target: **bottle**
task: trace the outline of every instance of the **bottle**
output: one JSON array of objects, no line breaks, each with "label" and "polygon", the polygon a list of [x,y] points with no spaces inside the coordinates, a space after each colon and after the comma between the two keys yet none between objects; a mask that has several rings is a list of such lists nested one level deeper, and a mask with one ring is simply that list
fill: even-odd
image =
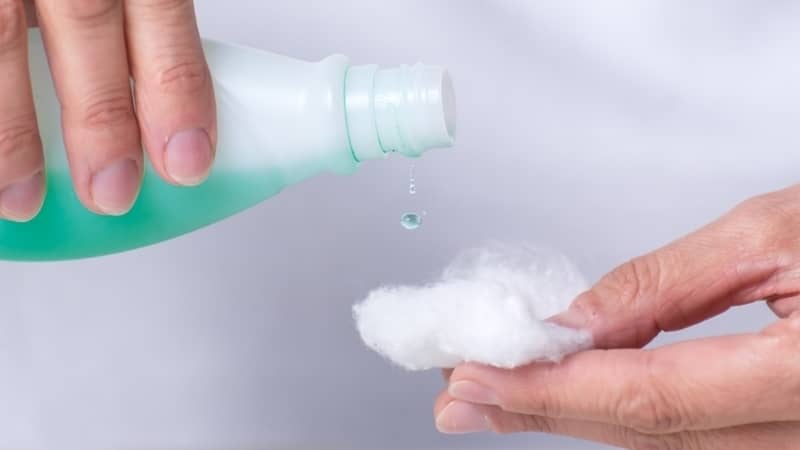
[{"label": "bottle", "polygon": [[0,222],[0,260],[47,261],[87,258],[125,251],[171,239],[218,221],[253,206],[293,184],[323,172],[350,174],[364,161],[382,158],[393,152],[416,158],[429,149],[448,147],[455,141],[455,101],[453,87],[446,69],[421,64],[380,70],[376,65],[351,66],[347,57],[337,55],[312,63],[249,48],[205,40],[204,47],[213,78],[218,107],[219,142],[216,161],[208,180],[197,188],[174,187],[164,181],[147,165],[139,198],[129,214],[117,218],[97,215],[82,207],[71,185],[60,127],[59,109],[39,32],[31,30],[29,43],[34,95],[45,154],[47,177],[47,194],[41,213],[29,223]]}]

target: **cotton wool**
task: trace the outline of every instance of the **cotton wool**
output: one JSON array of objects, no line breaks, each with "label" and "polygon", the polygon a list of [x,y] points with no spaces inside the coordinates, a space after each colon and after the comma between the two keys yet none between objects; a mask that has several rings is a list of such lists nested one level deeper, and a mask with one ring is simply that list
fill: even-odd
[{"label": "cotton wool", "polygon": [[513,368],[537,361],[557,361],[568,354],[591,347],[591,337],[587,332],[561,327],[544,320],[565,310],[576,296],[586,289],[587,283],[576,267],[564,256],[552,251],[528,246],[513,246],[496,244],[485,248],[470,250],[457,257],[437,281],[421,286],[385,286],[372,291],[364,301],[354,306],[354,316],[361,338],[368,347],[407,370],[425,370],[433,368],[451,368],[463,362],[475,362],[502,368]]}]

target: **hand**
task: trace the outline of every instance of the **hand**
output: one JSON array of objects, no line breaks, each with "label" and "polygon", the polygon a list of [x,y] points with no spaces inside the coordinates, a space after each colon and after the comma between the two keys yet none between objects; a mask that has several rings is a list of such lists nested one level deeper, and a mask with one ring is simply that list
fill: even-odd
[{"label": "hand", "polygon": [[[27,24],[40,23],[57,92],[61,103],[63,133],[75,189],[84,206],[98,214],[121,215],[129,210],[137,197],[143,174],[143,146],[156,171],[167,181],[180,185],[196,185],[205,180],[213,160],[216,141],[216,115],[212,83],[203,53],[191,0],[36,0],[35,4],[21,0],[0,0],[0,188],[0,218],[16,221],[28,221],[37,214],[43,202],[45,182],[42,143],[38,132],[27,59]],[[131,91],[131,76],[136,83]]]},{"label": "hand", "polygon": [[[538,363],[510,371],[467,364],[447,373],[448,387],[436,401],[437,426],[441,431],[455,433],[493,430],[500,433],[534,431],[561,434],[636,449],[796,449],[800,440],[800,241],[800,186],[745,201],[723,218],[666,247],[629,262],[603,278],[591,290],[581,295],[565,314],[552,319],[564,325],[591,330],[598,349],[572,355],[559,364]],[[651,350],[639,350],[660,332],[685,328],[739,305],[764,299],[780,319],[762,332],[690,341]]]}]

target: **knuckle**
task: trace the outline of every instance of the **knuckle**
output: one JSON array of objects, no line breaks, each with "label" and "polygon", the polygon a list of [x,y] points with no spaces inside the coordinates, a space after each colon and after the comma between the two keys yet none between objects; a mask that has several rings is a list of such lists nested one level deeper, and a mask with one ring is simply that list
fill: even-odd
[{"label": "knuckle", "polygon": [[675,432],[683,430],[686,426],[685,415],[679,406],[680,400],[675,396],[669,394],[657,377],[652,375],[652,369],[648,369],[640,381],[629,386],[612,407],[619,423],[636,431],[647,434],[651,434]]},{"label": "knuckle", "polygon": [[15,47],[22,44],[26,33],[27,25],[24,8],[21,0],[0,0],[0,51]]},{"label": "knuckle", "polygon": [[29,152],[39,146],[40,141],[39,132],[35,120],[24,120],[17,123],[0,126],[0,160],[4,163],[11,163],[16,162],[23,158],[27,157]]},{"label": "knuckle", "polygon": [[638,303],[638,300],[649,293],[655,292],[659,289],[661,273],[662,273],[660,260],[654,254],[649,254],[631,260],[620,266],[610,273],[604,281],[603,285],[615,291],[614,294],[624,304],[635,307]]},{"label": "knuckle", "polygon": [[89,129],[104,129],[126,123],[135,120],[135,116],[129,94],[120,92],[115,94],[105,95],[100,98],[87,103],[82,110],[81,117],[81,122]]},{"label": "knuckle", "polygon": [[[541,416],[545,418],[558,419],[563,417],[563,410],[564,400],[562,390],[552,389],[529,389],[529,380],[521,373],[517,383],[514,383],[519,387],[507,393],[501,394],[500,403],[506,410],[521,411],[525,411],[537,416]],[[542,372],[540,375],[542,380],[547,380],[555,378],[553,372],[556,366],[550,365],[539,368]]]},{"label": "knuckle", "polygon": [[627,398],[621,402],[616,406],[618,419],[623,424],[643,433],[659,433],[679,429],[681,421],[676,417],[668,406],[654,394],[652,389],[643,389],[639,388],[638,392]]},{"label": "knuckle", "polygon": [[89,24],[101,22],[105,22],[108,18],[116,12],[120,4],[120,0],[69,0],[62,3],[63,12],[70,19]]},{"label": "knuckle", "polygon": [[795,207],[793,202],[788,202],[785,197],[777,193],[770,193],[751,198],[741,203],[734,208],[730,216],[730,220],[736,223],[737,231],[745,244],[752,248],[761,249],[779,248],[783,245],[783,241],[787,236],[791,237],[791,233],[786,232],[797,228],[799,210]]},{"label": "knuckle", "polygon": [[187,59],[187,60],[172,64],[156,73],[156,82],[159,89],[166,94],[193,96],[203,93],[207,89],[210,76],[208,69],[201,55],[196,57]]}]

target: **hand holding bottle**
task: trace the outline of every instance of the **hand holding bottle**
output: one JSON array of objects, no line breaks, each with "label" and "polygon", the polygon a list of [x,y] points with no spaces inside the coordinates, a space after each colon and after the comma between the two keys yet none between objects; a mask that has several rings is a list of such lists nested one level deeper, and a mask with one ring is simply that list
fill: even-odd
[{"label": "hand holding bottle", "polygon": [[84,206],[99,215],[121,215],[130,210],[138,194],[144,170],[142,147],[146,150],[151,163],[160,176],[172,184],[190,186],[200,184],[207,176],[214,158],[217,129],[213,86],[197,29],[192,1],[132,0],[0,0],[0,138],[0,219],[23,222],[34,218],[43,204],[46,181],[42,143],[38,127],[30,76],[27,25],[41,25],[49,63],[61,108],[61,122],[74,188]]}]

